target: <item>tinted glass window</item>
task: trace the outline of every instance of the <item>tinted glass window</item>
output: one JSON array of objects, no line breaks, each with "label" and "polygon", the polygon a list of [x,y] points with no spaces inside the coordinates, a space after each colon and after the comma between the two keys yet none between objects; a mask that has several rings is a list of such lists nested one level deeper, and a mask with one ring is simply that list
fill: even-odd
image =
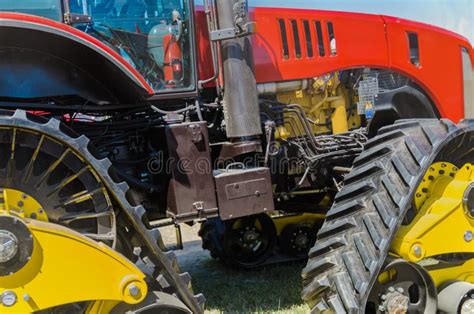
[{"label": "tinted glass window", "polygon": [[153,88],[158,92],[173,90],[194,89],[193,58],[191,46],[189,12],[188,1],[184,0],[87,0],[70,0],[69,3],[71,12],[89,15],[93,21],[92,25],[76,25],[81,29],[112,47],[125,59],[136,68]]},{"label": "tinted glass window", "polygon": [[15,12],[28,14],[40,16],[59,21],[62,19],[61,6],[61,2],[58,0],[0,0],[0,11]]}]

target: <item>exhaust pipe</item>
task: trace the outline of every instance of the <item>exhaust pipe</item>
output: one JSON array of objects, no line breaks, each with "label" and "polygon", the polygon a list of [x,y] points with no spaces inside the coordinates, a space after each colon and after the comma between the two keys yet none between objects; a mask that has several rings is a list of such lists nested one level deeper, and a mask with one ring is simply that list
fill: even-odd
[{"label": "exhaust pipe", "polygon": [[[235,37],[227,39],[221,41],[221,53],[224,82],[224,114],[227,136],[235,141],[244,140],[262,134],[261,126],[257,87],[254,71],[254,66],[251,43],[247,35],[243,37]],[[234,30],[238,29],[238,25],[248,23],[248,10],[246,0],[216,0],[216,4],[218,16],[218,24],[220,30]]]}]

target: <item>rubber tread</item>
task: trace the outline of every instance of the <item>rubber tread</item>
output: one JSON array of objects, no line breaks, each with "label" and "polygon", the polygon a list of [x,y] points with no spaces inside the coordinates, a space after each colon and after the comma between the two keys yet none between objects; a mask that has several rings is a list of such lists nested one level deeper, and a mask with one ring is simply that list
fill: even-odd
[{"label": "rubber tread", "polygon": [[160,239],[156,238],[160,234],[155,232],[150,232],[143,223],[145,220],[145,210],[142,205],[134,206],[127,199],[128,186],[125,182],[115,181],[111,176],[111,162],[106,158],[101,160],[97,159],[91,150],[91,146],[88,138],[83,135],[77,137],[73,137],[74,132],[54,118],[50,119],[31,115],[21,109],[14,112],[2,111],[0,114],[0,125],[34,130],[42,133],[64,144],[84,158],[96,172],[114,197],[115,200],[127,218],[142,246],[142,253],[153,265],[156,271],[162,275],[161,281],[156,284],[171,286],[173,289],[172,293],[177,295],[182,302],[187,305],[192,313],[203,313],[202,295],[198,295],[194,296],[187,282],[188,276],[182,276],[174,270],[172,255],[165,255],[158,245]]},{"label": "rubber tread", "polygon": [[[385,260],[392,240],[408,209],[416,189],[424,174],[435,158],[438,151],[447,144],[447,140],[473,127],[465,125],[456,126],[448,120],[400,120],[393,125],[381,128],[378,134],[354,162],[353,174],[348,175],[349,184],[344,186],[336,196],[334,204],[328,212],[328,216],[318,234],[318,238],[314,246],[310,251],[308,263],[302,272],[303,284],[302,298],[310,306],[312,314],[330,311],[336,313],[363,313],[370,290]],[[331,260],[331,268],[320,267]],[[368,169],[377,169],[366,176],[360,174],[367,173]]]}]

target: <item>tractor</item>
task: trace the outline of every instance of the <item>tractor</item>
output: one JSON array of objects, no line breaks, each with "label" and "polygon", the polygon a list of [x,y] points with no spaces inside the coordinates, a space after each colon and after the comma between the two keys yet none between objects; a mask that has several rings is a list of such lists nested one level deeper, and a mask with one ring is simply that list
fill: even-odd
[{"label": "tractor", "polygon": [[[189,273],[181,273],[173,249],[182,248],[180,225],[199,223],[204,249],[229,266],[249,269],[275,262],[310,259],[302,274],[304,286],[302,296],[314,312],[397,312],[468,311],[472,308],[473,274],[473,125],[467,118],[474,118],[472,65],[474,54],[471,44],[461,36],[439,28],[389,16],[284,8],[249,7],[246,0],[207,0],[195,3],[191,0],[0,0],[0,309],[2,313],[34,312],[45,313],[201,313],[204,309],[204,296],[193,292]],[[168,226],[176,228],[177,247],[166,247],[159,231]]]}]

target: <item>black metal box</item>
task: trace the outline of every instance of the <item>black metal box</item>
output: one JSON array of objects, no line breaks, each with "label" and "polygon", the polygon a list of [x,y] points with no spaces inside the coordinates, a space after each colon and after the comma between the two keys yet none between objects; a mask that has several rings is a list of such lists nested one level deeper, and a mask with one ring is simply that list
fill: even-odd
[{"label": "black metal box", "polygon": [[269,168],[253,168],[255,169],[235,170],[223,170],[215,171],[214,176],[216,183],[219,212],[221,219],[226,220],[274,210],[273,195]]},{"label": "black metal box", "polygon": [[170,181],[168,190],[167,215],[181,222],[190,221],[196,219],[217,216],[217,208],[214,182],[213,178],[208,135],[207,126],[206,122],[193,122],[166,126],[165,129],[166,138],[169,154],[167,165],[172,177]]}]

